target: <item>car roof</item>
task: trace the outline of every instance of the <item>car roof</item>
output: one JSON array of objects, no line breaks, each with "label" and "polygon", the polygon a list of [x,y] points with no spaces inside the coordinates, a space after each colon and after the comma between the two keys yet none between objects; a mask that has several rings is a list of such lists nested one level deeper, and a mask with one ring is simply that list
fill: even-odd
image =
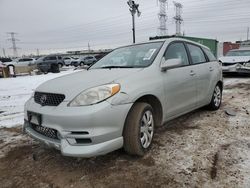
[{"label": "car roof", "polygon": [[[173,37],[164,39],[148,40],[150,41],[136,43],[131,45],[126,45],[128,46],[132,46],[137,45],[150,43],[161,42],[168,42],[168,43],[176,41],[188,42],[189,43],[200,46],[200,47],[210,50],[207,46],[201,44],[190,40],[176,37]],[[122,46],[125,47],[127,46]]]}]

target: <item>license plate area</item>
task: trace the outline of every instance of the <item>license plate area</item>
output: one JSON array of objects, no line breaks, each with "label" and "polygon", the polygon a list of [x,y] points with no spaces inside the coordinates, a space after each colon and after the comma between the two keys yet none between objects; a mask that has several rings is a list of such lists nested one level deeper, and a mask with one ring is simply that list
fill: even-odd
[{"label": "license plate area", "polygon": [[28,122],[36,125],[40,125],[41,127],[42,123],[42,115],[37,113],[28,111],[27,113],[28,117]]}]

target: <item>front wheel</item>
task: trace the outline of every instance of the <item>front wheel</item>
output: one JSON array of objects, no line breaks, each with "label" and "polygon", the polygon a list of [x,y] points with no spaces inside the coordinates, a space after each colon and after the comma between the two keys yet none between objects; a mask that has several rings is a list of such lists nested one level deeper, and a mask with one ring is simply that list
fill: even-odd
[{"label": "front wheel", "polygon": [[208,104],[208,109],[213,110],[218,110],[220,108],[222,100],[222,87],[221,89],[220,85],[217,84],[214,90],[212,98],[209,105]]},{"label": "front wheel", "polygon": [[143,156],[147,151],[150,147],[153,139],[154,133],[154,119],[152,106],[146,103],[135,103],[130,111],[126,120],[124,129],[123,133],[124,141],[124,148],[127,153],[134,155]]}]

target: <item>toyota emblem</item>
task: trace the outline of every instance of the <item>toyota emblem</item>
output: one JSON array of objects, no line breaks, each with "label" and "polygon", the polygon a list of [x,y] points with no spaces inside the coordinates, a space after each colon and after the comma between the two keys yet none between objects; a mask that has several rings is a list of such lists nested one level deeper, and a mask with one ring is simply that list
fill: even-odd
[{"label": "toyota emblem", "polygon": [[42,95],[40,99],[40,102],[42,106],[45,105],[47,98],[47,96],[46,95]]}]

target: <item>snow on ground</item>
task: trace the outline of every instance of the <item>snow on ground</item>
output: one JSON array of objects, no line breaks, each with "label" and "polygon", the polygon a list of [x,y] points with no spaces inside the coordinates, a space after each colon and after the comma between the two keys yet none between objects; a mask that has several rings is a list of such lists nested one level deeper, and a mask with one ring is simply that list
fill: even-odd
[{"label": "snow on ground", "polygon": [[47,74],[30,76],[22,76],[14,78],[10,78],[0,79],[0,127],[11,127],[21,125],[23,122],[23,111],[25,102],[29,99],[34,89],[44,82],[54,78],[68,74],[73,73],[74,69],[69,69],[56,74],[51,73]]},{"label": "snow on ground", "polygon": [[[220,109],[212,112],[205,109],[200,109],[178,118],[157,129],[156,130],[153,144],[151,148],[144,157],[139,158],[127,155],[123,150],[119,150],[106,155],[88,159],[76,159],[68,157],[63,157],[58,151],[46,148],[26,135],[22,134],[21,127],[19,126],[11,128],[0,128],[0,168],[2,173],[0,173],[0,185],[3,187],[35,187],[203,187],[207,188],[214,187],[235,187],[250,188],[250,124],[249,120],[250,104],[250,78],[225,78],[224,83],[223,102]],[[9,103],[13,105],[13,110],[21,112],[25,100],[20,95],[19,106],[10,100],[15,98],[13,93],[25,93],[24,89],[31,88],[25,91],[30,94],[39,82],[52,79],[54,75],[48,74],[49,75],[38,76],[20,77],[16,79],[7,80],[9,85],[13,86],[14,80],[18,82],[17,86],[7,90],[3,94],[1,90],[1,101],[7,100],[10,94]],[[229,109],[236,112],[236,116],[229,116],[224,112]],[[9,126],[16,126],[15,122],[10,122]],[[28,79],[36,80],[27,82]],[[33,83],[33,86],[25,86]],[[9,115],[10,119],[16,119]],[[27,81],[21,82],[22,78]],[[9,113],[13,112],[9,109]],[[0,105],[1,110],[3,105]]]}]

